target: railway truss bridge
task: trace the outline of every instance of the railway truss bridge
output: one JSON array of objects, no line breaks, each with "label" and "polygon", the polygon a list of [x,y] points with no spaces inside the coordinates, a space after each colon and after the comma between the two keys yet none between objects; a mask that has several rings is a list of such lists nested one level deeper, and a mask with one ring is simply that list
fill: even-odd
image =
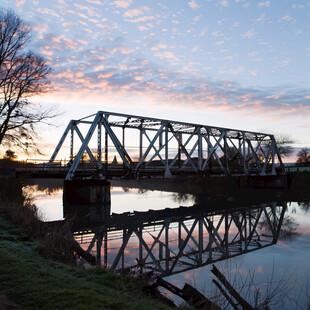
[{"label": "railway truss bridge", "polygon": [[77,241],[81,244],[88,245],[88,252],[93,251],[97,256],[97,263],[117,272],[131,272],[146,273],[150,272],[155,276],[166,276],[190,270],[267,247],[277,243],[281,230],[286,209],[286,203],[274,203],[264,203],[253,206],[246,206],[221,210],[207,211],[205,207],[196,206],[138,212],[119,214],[113,214],[105,218],[105,224],[91,228],[84,227],[75,230],[74,235]]},{"label": "railway truss bridge", "polygon": [[[82,171],[88,171],[89,175],[96,176],[100,179],[115,177],[126,177],[137,178],[154,176],[169,177],[182,174],[223,175],[284,175],[285,171],[277,144],[273,135],[269,134],[197,124],[148,117],[100,111],[95,114],[76,120],[70,121],[49,161],[44,167],[44,171],[48,173],[58,166],[57,157],[60,151],[69,150],[69,163],[64,168],[66,175],[66,180],[72,180],[79,176]],[[69,139],[70,146],[65,147]]]}]

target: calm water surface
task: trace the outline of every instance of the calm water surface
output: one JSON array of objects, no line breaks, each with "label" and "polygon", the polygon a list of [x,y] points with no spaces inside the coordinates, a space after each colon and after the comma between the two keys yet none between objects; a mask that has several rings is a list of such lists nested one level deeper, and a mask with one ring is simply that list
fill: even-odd
[{"label": "calm water surface", "polygon": [[[272,309],[306,309],[310,296],[310,210],[309,203],[288,202],[285,217],[284,223],[292,229],[292,233],[279,237],[277,244],[216,263],[217,267],[233,282],[236,288],[245,285],[244,292],[250,280],[249,274],[254,275],[252,281],[260,288],[262,293],[266,290],[270,292],[277,287],[277,299]],[[171,192],[147,191],[118,187],[111,187],[111,212],[118,213],[138,211],[159,210],[167,208],[177,208],[181,206],[191,206],[195,203],[195,199],[192,195],[182,196]],[[50,186],[47,182],[44,186],[33,181],[24,190],[33,195],[42,219],[46,221],[62,220],[64,216],[62,198],[63,190],[61,181]],[[182,288],[185,282],[190,283],[208,296],[213,296],[215,289],[211,280],[215,278],[211,272],[212,264],[203,267],[166,277],[166,280]],[[115,257],[120,241],[111,239],[109,251],[110,257]],[[128,252],[137,250],[137,240],[132,239]],[[91,237],[82,245],[86,249],[91,241]],[[182,302],[174,297],[177,303]],[[133,263],[127,260],[125,264]],[[133,254],[132,258],[138,257]]]}]

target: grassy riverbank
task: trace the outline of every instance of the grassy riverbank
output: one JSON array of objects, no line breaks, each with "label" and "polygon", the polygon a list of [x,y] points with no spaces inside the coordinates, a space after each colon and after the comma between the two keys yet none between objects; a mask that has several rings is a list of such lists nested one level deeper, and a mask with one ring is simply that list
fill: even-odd
[{"label": "grassy riverbank", "polygon": [[6,296],[10,301],[13,301],[24,309],[170,309],[170,308],[147,296],[143,292],[143,287],[144,283],[128,276],[121,276],[114,274],[105,272],[102,268],[97,267],[93,269],[83,270],[60,263],[53,262],[42,257],[40,251],[42,246],[38,241],[32,240],[24,241],[22,238],[22,231],[7,221],[0,217],[0,290],[1,294]]},{"label": "grassy riverbank", "polygon": [[[142,281],[129,276],[123,276],[106,272],[103,268],[95,267],[87,270],[83,270],[74,265],[78,251],[78,247],[66,225],[50,228],[38,219],[36,207],[31,200],[22,194],[22,184],[17,180],[12,179],[8,180],[0,180],[0,309],[22,309],[166,309],[171,308],[145,294],[143,289],[146,284]],[[3,308],[4,303],[9,305]],[[18,305],[14,308],[14,302]]]}]

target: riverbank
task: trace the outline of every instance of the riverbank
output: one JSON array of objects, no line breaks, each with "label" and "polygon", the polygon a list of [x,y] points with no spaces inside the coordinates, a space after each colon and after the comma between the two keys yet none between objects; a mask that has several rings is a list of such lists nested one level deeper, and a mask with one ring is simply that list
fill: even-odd
[{"label": "riverbank", "polygon": [[147,296],[143,291],[145,283],[141,281],[128,276],[122,276],[106,272],[103,268],[98,267],[86,270],[82,270],[75,267],[45,259],[40,253],[42,246],[37,240],[23,240],[23,235],[21,229],[17,228],[7,221],[0,217],[0,292],[9,300],[16,303],[23,309],[116,309],[170,309],[170,308]]},{"label": "riverbank", "polygon": [[[0,184],[0,298],[8,305],[5,309],[55,309],[160,309],[170,309],[169,307],[147,295],[143,289],[147,284],[142,281],[126,275],[120,275],[109,273],[101,267],[94,267],[84,270],[74,265],[77,254],[73,237],[66,236],[61,230],[56,234],[52,231],[46,231],[46,226],[36,216],[36,209],[29,199],[22,196],[21,185],[16,179],[9,183],[1,179]],[[57,246],[61,251],[55,251]]]}]

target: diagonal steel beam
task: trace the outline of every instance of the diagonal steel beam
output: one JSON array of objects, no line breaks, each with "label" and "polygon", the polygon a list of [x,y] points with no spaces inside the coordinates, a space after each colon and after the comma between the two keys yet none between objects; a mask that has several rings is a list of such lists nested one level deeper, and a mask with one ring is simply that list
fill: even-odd
[{"label": "diagonal steel beam", "polygon": [[49,170],[49,164],[53,163],[53,162],[55,159],[65,140],[75,121],[73,120],[71,120],[66,128],[64,132],[51,157],[48,163],[45,168],[45,170]]},{"label": "diagonal steel beam", "polygon": [[102,118],[102,114],[99,112],[98,112],[86,136],[78,153],[71,166],[65,179],[67,180],[71,180],[74,178],[77,167],[84,153],[93,134],[96,128],[96,127],[101,120]]},{"label": "diagonal steel beam", "polygon": [[191,164],[193,168],[196,171],[194,172],[198,172],[198,170],[196,166],[193,162],[190,155],[187,151],[183,144],[182,143],[179,137],[174,131],[172,127],[173,126],[169,126],[169,128],[172,133],[179,144],[183,152],[187,157],[187,158]]},{"label": "diagonal steel beam", "polygon": [[113,143],[120,156],[121,157],[124,164],[128,169],[129,170],[131,170],[131,167],[132,161],[129,155],[126,150],[120,142],[114,132],[109,125],[109,124],[106,118],[102,118],[101,122]]},{"label": "diagonal steel beam", "polygon": [[[85,139],[84,138],[80,131],[76,125],[73,125],[73,128],[75,132],[76,132],[80,139],[82,143],[83,143]],[[91,151],[87,145],[86,147],[86,151],[88,154],[92,162],[96,162],[96,160],[93,155]]]},{"label": "diagonal steel beam", "polygon": [[162,124],[161,126],[154,137],[152,141],[143,155],[140,159],[136,167],[135,171],[137,172],[140,167],[146,158],[150,151],[153,147],[154,144],[160,135],[163,131],[164,127],[165,129],[165,124]]},{"label": "diagonal steel beam", "polygon": [[151,258],[153,262],[161,272],[164,272],[163,268],[161,266],[158,261],[159,260],[155,258],[154,254],[153,254],[148,246],[142,237],[138,232],[136,228],[134,231],[138,238],[141,243],[146,250],[149,255]]}]

